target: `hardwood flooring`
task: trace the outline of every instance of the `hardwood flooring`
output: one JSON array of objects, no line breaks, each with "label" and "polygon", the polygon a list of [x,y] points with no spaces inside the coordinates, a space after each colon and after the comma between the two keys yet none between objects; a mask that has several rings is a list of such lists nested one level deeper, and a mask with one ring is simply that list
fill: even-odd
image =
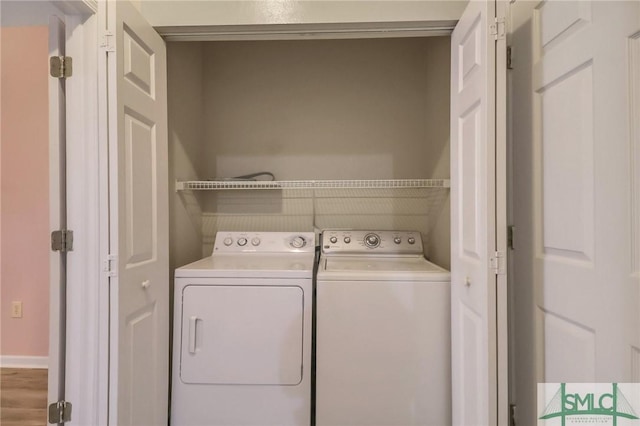
[{"label": "hardwood flooring", "polygon": [[47,369],[25,369],[4,368],[0,370],[0,426],[42,426],[47,425]]}]

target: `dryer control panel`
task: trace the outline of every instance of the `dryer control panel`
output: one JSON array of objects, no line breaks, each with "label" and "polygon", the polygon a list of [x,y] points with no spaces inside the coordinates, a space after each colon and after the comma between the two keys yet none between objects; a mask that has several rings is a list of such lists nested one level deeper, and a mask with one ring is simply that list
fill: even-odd
[{"label": "dryer control panel", "polygon": [[416,231],[377,231],[355,230],[329,230],[323,230],[322,237],[322,252],[326,255],[358,255],[365,254],[388,255],[398,256],[399,255],[423,255],[423,247],[421,234]]},{"label": "dryer control panel", "polygon": [[315,249],[315,234],[311,232],[292,233],[288,232],[230,232],[220,231],[216,235],[213,254],[253,252],[254,253],[313,253]]}]

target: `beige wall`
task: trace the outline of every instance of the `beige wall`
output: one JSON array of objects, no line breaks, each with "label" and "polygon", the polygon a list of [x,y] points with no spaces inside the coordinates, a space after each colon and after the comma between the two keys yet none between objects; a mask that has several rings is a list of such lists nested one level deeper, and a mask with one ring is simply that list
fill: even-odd
[{"label": "beige wall", "polygon": [[[197,180],[203,175],[204,132],[205,122],[202,83],[204,70],[203,65],[202,44],[191,42],[189,43],[169,43],[167,55],[168,89],[169,171],[169,189],[173,188],[176,180]],[[170,265],[171,269],[199,259],[201,255],[202,237],[202,222],[201,209],[196,193],[171,191],[170,202]]]},{"label": "beige wall", "polygon": [[[449,57],[450,41],[448,37],[431,38],[348,40],[221,42],[203,43],[202,83],[203,101],[203,123],[202,173],[200,179],[229,177],[269,170],[280,180],[319,179],[372,179],[449,178]],[[418,229],[427,237],[427,253],[435,262],[449,267],[449,245],[448,196],[440,192],[441,208],[430,212],[425,192],[409,191],[356,191],[315,194],[292,191],[246,192],[202,193],[204,254],[208,255],[216,230],[306,230],[329,227],[364,227],[382,229]],[[181,48],[170,43],[169,56]],[[177,100],[169,96],[170,107]]]},{"label": "beige wall", "polygon": [[[2,356],[48,356],[49,268],[49,201],[48,114],[48,26],[30,27],[3,27],[0,31],[1,74],[0,157],[1,203],[0,228],[1,232],[0,307],[1,338],[0,347]],[[11,301],[23,301],[23,319],[11,318]]]},{"label": "beige wall", "polygon": [[[415,38],[407,39],[223,42],[207,44],[205,64],[206,158],[205,171],[208,177],[214,177],[213,167],[219,176],[233,176],[266,169],[272,171],[278,179],[330,179],[423,178],[433,171],[447,141],[448,127],[442,131],[441,118],[449,116],[437,113],[446,110],[442,97],[448,100],[448,76],[441,78],[440,63],[448,58],[448,41],[443,38]],[[440,177],[449,177],[445,170]]]}]

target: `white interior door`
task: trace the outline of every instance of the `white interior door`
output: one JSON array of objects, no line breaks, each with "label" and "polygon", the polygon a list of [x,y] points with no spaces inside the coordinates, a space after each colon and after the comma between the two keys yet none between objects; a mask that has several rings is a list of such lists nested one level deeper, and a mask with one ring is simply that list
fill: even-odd
[{"label": "white interior door", "polygon": [[513,138],[515,167],[518,172],[514,177],[514,217],[519,241],[516,245],[516,320],[518,337],[516,378],[519,417],[526,423],[535,423],[535,382],[640,382],[640,197],[640,135],[640,2],[569,1],[517,2],[512,7],[514,60],[513,81]]},{"label": "white interior door", "polygon": [[[492,1],[471,1],[468,5],[452,35],[451,154],[452,254],[451,258],[452,280],[451,284],[452,332],[452,424],[457,425],[486,425],[503,424],[506,420],[507,405],[504,375],[507,371],[506,350],[506,316],[504,238],[506,209],[504,173],[506,166],[504,155],[505,139],[504,95],[505,73],[496,71],[496,61],[503,65],[504,51],[503,23],[496,25],[498,3]],[[498,34],[492,35],[492,25]],[[497,102],[497,93],[502,94]]]},{"label": "white interior door", "polygon": [[113,259],[112,276],[110,280],[111,303],[110,320],[110,392],[109,423],[116,425],[166,425],[168,415],[169,305],[168,228],[166,54],[165,42],[128,1],[110,1],[101,5],[107,28],[107,55],[109,136],[110,252]]}]

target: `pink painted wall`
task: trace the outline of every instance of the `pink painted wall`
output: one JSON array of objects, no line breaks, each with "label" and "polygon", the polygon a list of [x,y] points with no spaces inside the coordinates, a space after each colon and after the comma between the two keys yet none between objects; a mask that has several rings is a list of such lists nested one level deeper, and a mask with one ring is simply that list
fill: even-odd
[{"label": "pink painted wall", "polygon": [[[48,27],[33,27],[4,27],[0,29],[0,92],[1,96],[0,115],[0,237],[1,241],[0,256],[0,354],[18,356],[48,356],[49,274],[49,183],[48,134]],[[11,301],[23,301],[23,319],[11,318]]]}]

